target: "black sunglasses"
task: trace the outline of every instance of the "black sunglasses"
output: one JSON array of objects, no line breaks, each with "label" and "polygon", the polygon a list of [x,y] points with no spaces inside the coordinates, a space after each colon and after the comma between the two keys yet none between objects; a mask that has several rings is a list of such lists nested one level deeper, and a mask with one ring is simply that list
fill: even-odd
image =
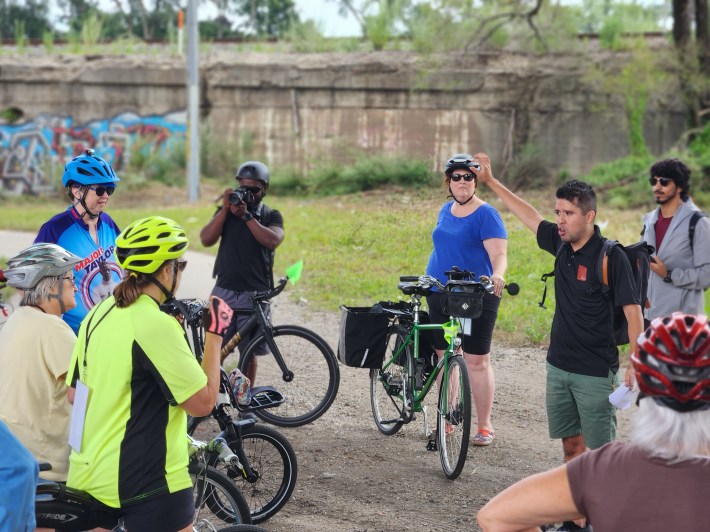
[{"label": "black sunglasses", "polygon": [[115,187],[100,186],[89,186],[88,188],[92,190],[96,193],[97,196],[103,196],[104,194],[108,194],[108,197],[112,195],[115,189]]},{"label": "black sunglasses", "polygon": [[455,182],[459,182],[462,178],[467,182],[474,180],[475,176],[473,173],[467,173],[465,174],[451,174],[450,177],[451,181]]},{"label": "black sunglasses", "polygon": [[661,177],[650,177],[649,181],[652,187],[656,185],[656,183],[660,183],[662,187],[666,187],[667,186],[673,181],[671,178]]},{"label": "black sunglasses", "polygon": [[187,265],[187,261],[185,260],[178,260],[177,263],[178,269],[180,272],[184,271]]},{"label": "black sunglasses", "polygon": [[244,189],[252,194],[257,194],[261,192],[263,192],[263,188],[258,186],[241,186],[240,188]]}]

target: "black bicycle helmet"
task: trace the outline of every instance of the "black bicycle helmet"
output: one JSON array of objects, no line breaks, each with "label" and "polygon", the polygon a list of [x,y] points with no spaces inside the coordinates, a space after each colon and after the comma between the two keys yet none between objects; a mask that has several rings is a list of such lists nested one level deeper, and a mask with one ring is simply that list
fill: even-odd
[{"label": "black bicycle helmet", "polygon": [[473,156],[469,154],[455,154],[446,162],[445,169],[445,173],[448,177],[455,169],[463,169],[480,171],[480,164],[474,161]]},{"label": "black bicycle helmet", "polygon": [[235,176],[237,180],[243,178],[256,180],[261,182],[265,185],[268,185],[270,176],[268,168],[264,163],[257,161],[246,161],[238,169]]}]

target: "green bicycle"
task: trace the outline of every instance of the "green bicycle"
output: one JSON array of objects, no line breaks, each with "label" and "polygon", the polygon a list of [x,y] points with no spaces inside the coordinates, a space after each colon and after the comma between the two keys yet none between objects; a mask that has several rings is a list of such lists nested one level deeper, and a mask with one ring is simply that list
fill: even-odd
[{"label": "green bicycle", "polygon": [[[470,438],[472,398],[468,371],[461,352],[461,318],[477,318],[481,313],[484,293],[493,291],[491,280],[482,275],[477,282],[474,275],[466,271],[446,272],[450,280],[444,285],[432,276],[400,276],[399,290],[411,298],[410,302],[380,303],[381,309],[391,321],[387,333],[387,347],[381,367],[370,369],[370,385],[372,413],[379,431],[386,435],[393,435],[406,423],[413,421],[419,411],[423,413],[426,436],[430,438],[427,449],[438,450],[442,467],[448,479],[456,479],[462,472],[466,459]],[[421,309],[421,298],[431,293],[434,286],[444,294],[444,313],[452,317],[446,324],[430,324],[427,313]],[[442,357],[433,364],[429,360],[432,350],[426,336],[435,330],[443,330],[448,345]],[[439,388],[435,435],[429,430],[426,407],[423,401],[436,382]],[[507,290],[512,296],[517,292],[517,285],[511,284]]]}]

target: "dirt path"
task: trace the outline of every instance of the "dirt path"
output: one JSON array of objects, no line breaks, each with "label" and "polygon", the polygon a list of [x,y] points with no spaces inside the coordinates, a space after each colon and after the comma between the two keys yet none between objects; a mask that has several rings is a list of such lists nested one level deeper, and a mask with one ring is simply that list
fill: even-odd
[{"label": "dirt path", "polygon": [[[507,348],[498,337],[492,351],[497,386],[493,414],[497,438],[489,448],[471,448],[462,475],[455,481],[448,481],[441,470],[438,453],[427,451],[422,417],[407,425],[397,435],[386,437],[377,431],[371,416],[367,371],[341,366],[341,382],[338,397],[329,411],[315,423],[294,429],[279,429],[292,443],[298,457],[298,482],[291,500],[279,513],[262,525],[272,532],[381,531],[478,530],[474,514],[492,496],[520,478],[561,464],[561,443],[548,438],[544,406],[545,348]],[[336,348],[340,315],[335,312],[312,312],[304,305],[289,299],[289,292],[274,300],[274,324],[299,323],[317,332]],[[0,231],[0,247],[9,257],[31,242],[30,234]],[[184,297],[206,297],[212,285],[208,276],[185,277]],[[196,253],[190,257],[192,272],[209,271],[213,258]],[[629,410],[619,414],[620,439],[629,436]],[[435,401],[428,410],[435,411]]]},{"label": "dirt path", "polygon": [[[497,387],[493,415],[497,438],[490,447],[470,449],[463,474],[456,481],[448,481],[442,472],[437,452],[426,451],[422,416],[395,435],[387,437],[377,431],[371,416],[367,371],[341,366],[341,384],[336,402],[324,416],[312,424],[293,429],[279,429],[292,443],[298,458],[298,483],[290,501],[276,516],[262,525],[272,531],[327,531],[476,530],[475,513],[492,496],[510,484],[530,474],[561,464],[561,443],[548,438],[544,404],[545,350],[540,348],[510,348],[499,343],[492,348]],[[299,323],[318,331],[334,348],[337,343],[338,313],[310,312],[302,305],[291,302],[285,294],[274,302],[275,323]],[[624,439],[628,435],[630,418],[627,410],[619,415],[620,436]]]}]

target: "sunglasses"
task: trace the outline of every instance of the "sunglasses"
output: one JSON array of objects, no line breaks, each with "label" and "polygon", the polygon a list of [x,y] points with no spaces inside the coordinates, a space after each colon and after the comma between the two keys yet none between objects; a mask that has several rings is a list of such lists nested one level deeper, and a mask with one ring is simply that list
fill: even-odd
[{"label": "sunglasses", "polygon": [[665,187],[669,185],[673,180],[671,178],[661,177],[651,177],[649,180],[651,186],[655,186],[658,182],[663,187]]},{"label": "sunglasses", "polygon": [[257,194],[263,192],[263,188],[262,187],[254,186],[243,186],[239,187],[241,188],[252,194]]},{"label": "sunglasses", "polygon": [[72,276],[66,276],[61,278],[64,280],[68,280],[70,282],[72,286],[76,286],[75,282],[75,278]]},{"label": "sunglasses", "polygon": [[464,174],[451,174],[450,179],[454,182],[459,182],[462,178],[467,182],[474,180],[475,176],[473,173],[468,173]]},{"label": "sunglasses", "polygon": [[178,260],[177,262],[178,270],[182,273],[185,269],[187,265],[187,261],[185,260]]},{"label": "sunglasses", "polygon": [[89,186],[88,188],[92,190],[96,193],[96,195],[100,197],[104,195],[104,194],[108,194],[108,197],[112,195],[115,189],[115,187],[98,186]]}]

